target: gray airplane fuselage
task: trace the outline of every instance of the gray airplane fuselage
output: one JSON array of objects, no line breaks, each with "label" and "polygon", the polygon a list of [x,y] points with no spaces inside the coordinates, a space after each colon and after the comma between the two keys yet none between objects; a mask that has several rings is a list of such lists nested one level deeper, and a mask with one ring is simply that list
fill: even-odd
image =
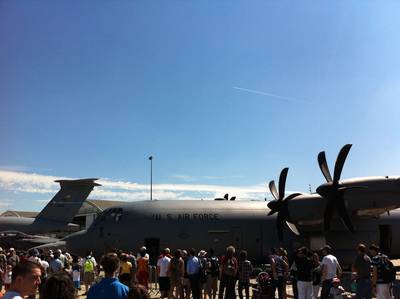
[{"label": "gray airplane fuselage", "polygon": [[[302,235],[298,237],[285,228],[284,241],[280,242],[277,238],[275,216],[267,216],[269,211],[265,201],[232,201],[164,200],[162,201],[146,201],[129,203],[105,210],[92,224],[87,230],[72,234],[64,239],[67,249],[73,253],[82,256],[89,250],[93,250],[95,255],[99,256],[110,249],[136,250],[143,245],[154,246],[153,251],[158,255],[159,250],[165,247],[173,249],[194,247],[198,250],[213,248],[217,254],[222,254],[228,245],[233,245],[238,249],[246,249],[254,261],[265,262],[265,255],[271,247],[282,246],[290,250],[302,245],[310,246],[314,239],[322,238],[322,233],[315,233],[322,230],[315,227],[301,227]],[[400,240],[391,237],[394,228],[400,227],[400,212],[395,211],[391,216],[380,217],[379,219],[359,219],[354,221],[359,229],[355,234],[348,233],[340,223],[334,223],[332,231],[325,235],[327,243],[332,244],[339,251],[345,252],[351,250],[352,255],[358,242],[385,244],[388,252],[394,255],[400,255]]]},{"label": "gray airplane fuselage", "polygon": [[207,250],[212,247],[217,252],[222,253],[228,245],[233,245],[238,248],[247,248],[251,256],[262,256],[268,248],[268,244],[278,244],[273,218],[267,217],[268,209],[265,202],[233,201],[165,200],[161,201],[146,201],[129,203],[105,210],[92,224],[87,231],[75,233],[65,238],[67,248],[73,253],[83,255],[89,249],[93,249],[96,255],[100,255],[106,251],[115,248],[127,250],[135,250],[152,240],[159,243],[159,249],[164,247],[177,248],[188,248],[193,247]]}]

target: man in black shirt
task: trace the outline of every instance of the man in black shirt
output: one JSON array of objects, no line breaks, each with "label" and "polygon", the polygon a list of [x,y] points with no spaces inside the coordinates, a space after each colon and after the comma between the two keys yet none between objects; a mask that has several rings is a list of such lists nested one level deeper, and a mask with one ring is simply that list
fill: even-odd
[{"label": "man in black shirt", "polygon": [[356,279],[357,283],[356,299],[371,299],[372,297],[371,271],[371,261],[370,257],[366,253],[366,246],[363,244],[359,244],[357,248],[357,256],[353,264],[352,269],[353,274],[352,275],[352,279]]},{"label": "man in black shirt", "polygon": [[313,298],[312,275],[313,265],[312,261],[309,256],[309,250],[305,247],[301,247],[297,252],[295,259],[297,270],[297,281],[298,295],[298,299],[311,299]]}]

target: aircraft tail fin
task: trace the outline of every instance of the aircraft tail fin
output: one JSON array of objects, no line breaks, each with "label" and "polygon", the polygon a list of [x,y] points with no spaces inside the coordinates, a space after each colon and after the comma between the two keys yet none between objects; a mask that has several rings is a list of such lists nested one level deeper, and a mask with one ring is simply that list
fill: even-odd
[{"label": "aircraft tail fin", "polygon": [[87,178],[89,179],[67,180],[56,180],[60,185],[60,189],[57,193],[37,216],[33,224],[38,224],[41,222],[53,222],[66,225],[71,222],[76,214],[95,186],[102,186],[95,182],[96,178]]}]

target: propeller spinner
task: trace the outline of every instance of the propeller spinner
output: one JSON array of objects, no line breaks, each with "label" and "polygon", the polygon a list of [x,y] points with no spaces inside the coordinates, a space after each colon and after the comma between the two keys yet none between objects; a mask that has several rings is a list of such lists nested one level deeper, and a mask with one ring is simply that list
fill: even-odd
[{"label": "propeller spinner", "polygon": [[270,209],[268,216],[272,215],[277,212],[277,218],[276,222],[279,241],[283,241],[283,229],[285,223],[294,234],[300,235],[295,225],[291,223],[291,220],[288,207],[288,202],[292,199],[301,194],[297,193],[292,194],[285,198],[285,188],[288,168],[284,168],[280,173],[279,182],[279,193],[277,190],[275,184],[273,180],[269,182],[269,188],[271,193],[275,200],[271,201],[267,204]]},{"label": "propeller spinner", "polygon": [[365,188],[364,186],[358,186],[344,187],[340,182],[341,173],[348,154],[353,144],[347,144],[342,147],[335,162],[334,175],[332,179],[326,159],[325,152],[323,151],[318,154],[318,163],[322,173],[326,179],[327,183],[320,185],[316,190],[318,194],[327,199],[324,215],[324,230],[327,231],[330,229],[330,223],[332,219],[334,211],[336,210],[339,216],[348,230],[354,233],[354,228],[346,208],[344,198],[344,192],[350,189]]}]

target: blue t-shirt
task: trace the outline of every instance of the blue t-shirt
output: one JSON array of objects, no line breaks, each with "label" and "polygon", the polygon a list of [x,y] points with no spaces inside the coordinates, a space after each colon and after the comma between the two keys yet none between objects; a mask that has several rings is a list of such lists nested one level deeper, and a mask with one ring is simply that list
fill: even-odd
[{"label": "blue t-shirt", "polygon": [[87,297],[87,299],[126,299],[130,288],[123,284],[116,278],[106,278],[108,277],[102,279],[99,283],[94,284],[89,290]]}]

